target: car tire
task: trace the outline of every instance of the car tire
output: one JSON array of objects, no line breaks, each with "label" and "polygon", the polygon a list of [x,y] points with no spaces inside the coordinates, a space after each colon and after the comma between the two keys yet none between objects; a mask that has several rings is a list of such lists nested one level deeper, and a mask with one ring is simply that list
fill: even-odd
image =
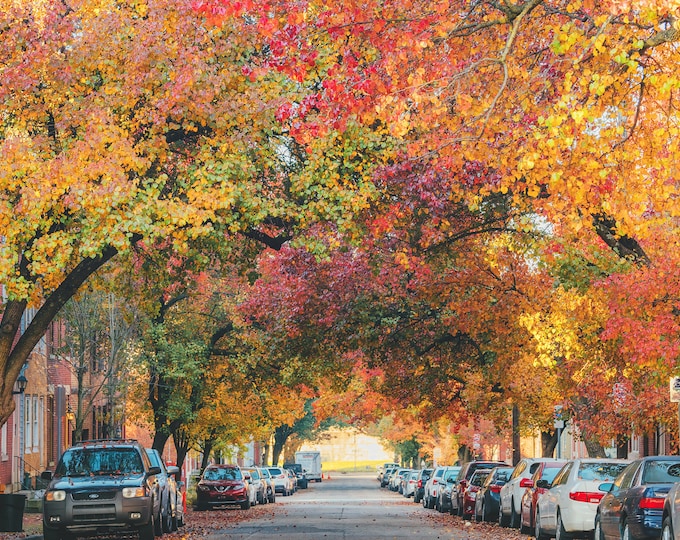
[{"label": "car tire", "polygon": [[629,525],[628,525],[627,521],[623,523],[623,528],[621,536],[621,540],[631,540]]},{"label": "car tire", "polygon": [[661,538],[660,540],[674,540],[673,525],[670,516],[667,516],[663,521],[662,529]]},{"label": "car tire", "polygon": [[[155,525],[153,517],[151,517],[146,525],[144,525],[138,529],[139,540],[154,540],[155,534]],[[47,540],[47,537],[44,538]]]},{"label": "car tire", "polygon": [[604,540],[604,537],[601,528],[600,516],[598,513],[595,518],[594,526],[593,539],[594,540]]},{"label": "car tire", "polygon": [[481,522],[485,522],[489,521],[489,517],[486,504],[482,501],[481,507],[482,505],[480,519]]},{"label": "car tire", "polygon": [[544,533],[540,525],[540,516],[537,510],[535,517],[534,530],[534,535],[536,539],[537,540],[545,540],[549,538],[546,533]]},{"label": "car tire", "polygon": [[49,529],[45,527],[43,527],[43,536],[44,540],[63,540],[64,536],[60,530]]},{"label": "car tire", "polygon": [[250,498],[247,498],[245,502],[241,503],[241,509],[244,510],[249,510],[251,506],[251,503]]},{"label": "car tire", "polygon": [[172,524],[172,512],[169,500],[166,506],[165,513],[161,513],[162,519],[162,533],[169,533],[173,531]]},{"label": "car tire", "polygon": [[500,527],[508,527],[509,523],[509,518],[507,518],[503,512],[502,507],[501,505],[499,508],[498,519],[498,523]]},{"label": "car tire", "polygon": [[158,513],[154,521],[154,533],[156,537],[158,537],[162,536],[163,532],[162,516],[162,512],[160,508],[159,509]]},{"label": "car tire", "polygon": [[556,529],[555,534],[555,540],[569,540],[572,538],[572,534],[567,533],[562,522],[561,513],[558,512],[557,517]]},{"label": "car tire", "polygon": [[519,528],[520,524],[519,515],[516,513],[515,508],[514,500],[511,499],[511,513],[509,523],[509,527],[512,528]]}]

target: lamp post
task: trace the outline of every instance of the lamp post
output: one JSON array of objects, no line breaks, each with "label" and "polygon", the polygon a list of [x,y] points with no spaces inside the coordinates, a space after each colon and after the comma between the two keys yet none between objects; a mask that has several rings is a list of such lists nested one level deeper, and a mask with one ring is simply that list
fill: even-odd
[{"label": "lamp post", "polygon": [[19,454],[19,465],[18,469],[19,473],[19,482],[22,489],[23,487],[25,470],[24,457],[25,452],[24,413],[24,393],[28,384],[28,380],[22,372],[17,379],[16,383],[17,389],[12,392],[15,395],[19,395]]}]

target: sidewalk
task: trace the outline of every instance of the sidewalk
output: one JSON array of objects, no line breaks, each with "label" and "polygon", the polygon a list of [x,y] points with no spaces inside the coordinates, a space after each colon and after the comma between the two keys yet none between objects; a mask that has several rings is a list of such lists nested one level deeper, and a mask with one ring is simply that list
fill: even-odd
[{"label": "sidewalk", "polygon": [[30,539],[36,540],[42,538],[42,513],[27,513],[25,512],[23,516],[23,532],[0,532],[0,540],[7,540]]}]

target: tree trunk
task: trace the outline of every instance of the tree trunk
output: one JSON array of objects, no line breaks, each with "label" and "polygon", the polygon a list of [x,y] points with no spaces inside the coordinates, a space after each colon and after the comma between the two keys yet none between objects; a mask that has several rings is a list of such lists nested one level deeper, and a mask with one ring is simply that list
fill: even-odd
[{"label": "tree trunk", "polygon": [[552,457],[555,450],[558,442],[557,437],[557,431],[553,432],[548,432],[542,431],[541,435],[542,457]]},{"label": "tree trunk", "polygon": [[290,426],[284,424],[276,428],[274,436],[274,442],[272,460],[272,465],[277,466],[285,444],[287,440],[293,432],[293,428]]},{"label": "tree trunk", "polygon": [[201,467],[200,469],[202,473],[209,463],[210,457],[214,444],[214,439],[207,439],[204,443],[203,450],[203,454],[201,463]]},{"label": "tree trunk", "polygon": [[515,466],[518,464],[521,458],[521,450],[520,446],[521,442],[519,429],[520,423],[520,412],[518,406],[513,403],[512,412],[512,465]]},{"label": "tree trunk", "polygon": [[[4,425],[15,409],[15,402],[12,394],[14,385],[29,355],[44,336],[48,327],[65,304],[78,290],[83,283],[118,252],[114,247],[105,247],[100,256],[84,259],[68,274],[57,288],[48,296],[23,333],[15,340],[19,332],[21,319],[27,306],[27,301],[9,301],[5,304],[0,323],[0,426]],[[27,266],[28,260],[23,257],[19,272],[25,275],[27,282],[32,282]],[[135,235],[134,242],[138,239]]]}]

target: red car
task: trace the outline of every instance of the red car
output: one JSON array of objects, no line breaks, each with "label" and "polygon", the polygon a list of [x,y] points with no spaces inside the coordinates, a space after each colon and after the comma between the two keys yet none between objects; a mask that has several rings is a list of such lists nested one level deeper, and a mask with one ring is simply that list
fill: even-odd
[{"label": "red car", "polygon": [[236,465],[209,465],[204,471],[196,488],[197,496],[197,510],[204,510],[211,507],[230,505],[239,505],[246,510],[250,508],[249,490],[240,468]]},{"label": "red car", "polygon": [[491,472],[491,469],[477,469],[472,475],[468,483],[465,487],[462,494],[462,515],[463,519],[469,519],[475,512],[476,500],[477,494]]},{"label": "red car", "polygon": [[536,510],[536,502],[539,496],[546,491],[559,471],[565,463],[565,461],[550,461],[548,462],[540,462],[539,466],[534,472],[530,480],[530,486],[526,488],[521,501],[520,529],[522,533],[528,533],[534,530]]}]

